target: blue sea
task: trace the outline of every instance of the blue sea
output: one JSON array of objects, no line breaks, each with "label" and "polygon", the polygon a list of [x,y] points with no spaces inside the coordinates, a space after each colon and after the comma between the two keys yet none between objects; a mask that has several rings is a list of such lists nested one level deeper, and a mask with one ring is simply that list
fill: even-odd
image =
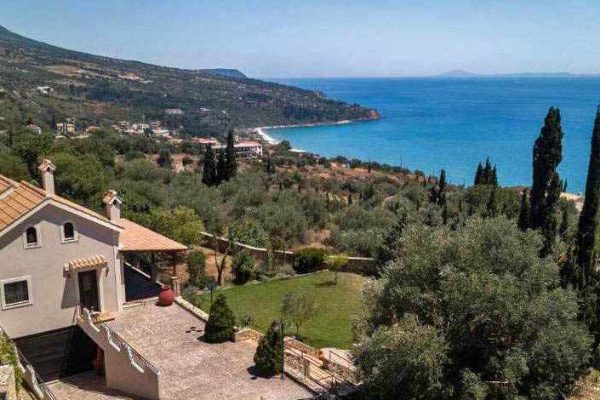
[{"label": "blue sea", "polygon": [[294,147],[326,156],[343,156],[392,164],[437,175],[444,168],[450,181],[456,184],[472,184],[477,163],[489,157],[493,163],[497,164],[500,184],[507,186],[531,184],[532,145],[538,135],[548,108],[552,106],[560,107],[565,135],[563,143],[563,160],[559,169],[562,177],[567,179],[569,192],[584,192],[591,134],[597,106],[600,102],[600,78],[565,77],[533,78],[410,78],[298,79],[280,79],[276,82],[324,92],[329,98],[352,102],[377,109],[381,115],[381,120],[343,125],[272,129],[268,133],[275,138],[289,140]]}]

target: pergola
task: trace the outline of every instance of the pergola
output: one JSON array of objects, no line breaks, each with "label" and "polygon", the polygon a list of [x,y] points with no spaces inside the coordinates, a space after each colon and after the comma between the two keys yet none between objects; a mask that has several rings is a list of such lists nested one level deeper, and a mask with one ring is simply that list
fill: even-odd
[{"label": "pergola", "polygon": [[158,254],[166,255],[171,258],[172,268],[171,274],[173,282],[173,290],[179,294],[179,286],[177,266],[177,256],[188,250],[186,246],[144,227],[126,219],[122,218],[119,223],[123,229],[120,246],[121,252],[125,255],[129,254],[142,253],[150,254],[152,258],[152,279],[157,281],[158,273],[158,268],[155,262],[155,256]]}]

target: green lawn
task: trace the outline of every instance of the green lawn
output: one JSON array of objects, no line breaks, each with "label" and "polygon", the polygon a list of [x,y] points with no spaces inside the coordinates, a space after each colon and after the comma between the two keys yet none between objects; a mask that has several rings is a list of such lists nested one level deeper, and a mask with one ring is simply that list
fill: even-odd
[{"label": "green lawn", "polygon": [[[353,315],[359,314],[362,308],[361,293],[365,278],[359,275],[347,273],[339,273],[337,286],[333,284],[334,276],[332,272],[325,271],[316,274],[300,277],[255,284],[249,284],[221,290],[237,319],[246,312],[252,315],[254,321],[253,325],[259,330],[264,332],[274,319],[280,319],[280,310],[282,298],[286,293],[304,290],[315,291],[316,312],[313,318],[302,326],[300,334],[305,342],[316,347],[333,347],[350,349],[352,345],[352,336],[351,327]],[[201,309],[208,311],[210,306],[210,293],[199,297],[196,301]]]}]

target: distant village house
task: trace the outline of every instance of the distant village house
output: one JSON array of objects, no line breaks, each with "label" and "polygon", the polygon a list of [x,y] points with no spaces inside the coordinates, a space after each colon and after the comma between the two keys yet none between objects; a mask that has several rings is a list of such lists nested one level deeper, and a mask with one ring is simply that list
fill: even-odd
[{"label": "distant village house", "polygon": [[181,109],[177,108],[172,108],[174,109],[166,109],[165,112],[168,115],[183,115],[184,113]]},{"label": "distant village house", "polygon": [[27,128],[34,133],[38,135],[41,135],[42,133],[42,128],[34,124],[30,124],[26,126],[28,127]]},{"label": "distant village house", "polygon": [[[261,157],[263,154],[263,150],[262,146],[259,142],[253,141],[242,141],[234,145],[236,156],[242,158]],[[214,146],[215,150],[219,151],[223,151],[226,147],[224,145]]]},{"label": "distant village house", "polygon": [[74,123],[66,122],[56,123],[56,131],[58,135],[66,136],[75,134],[76,132],[75,124]]},{"label": "distant village house", "polygon": [[221,145],[219,141],[213,138],[198,137],[194,137],[191,139],[193,143],[195,143],[199,145],[200,149],[205,150],[209,147],[211,147],[215,148]]}]

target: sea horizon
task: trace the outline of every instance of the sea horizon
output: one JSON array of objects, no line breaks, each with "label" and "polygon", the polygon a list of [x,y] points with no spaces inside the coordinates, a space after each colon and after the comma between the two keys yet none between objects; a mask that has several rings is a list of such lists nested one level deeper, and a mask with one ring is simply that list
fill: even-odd
[{"label": "sea horizon", "polygon": [[341,156],[388,164],[421,171],[428,175],[438,175],[441,169],[445,169],[451,183],[470,186],[478,163],[488,158],[497,165],[500,184],[506,186],[530,186],[533,143],[539,134],[546,113],[551,106],[560,107],[565,134],[563,144],[563,161],[558,170],[567,182],[569,192],[580,193],[584,190],[590,147],[591,134],[596,108],[600,101],[600,76],[477,76],[470,77],[431,76],[427,77],[351,78],[291,78],[272,80],[276,82],[323,92],[329,99],[355,103],[376,109],[380,114],[380,119],[372,121],[355,121],[345,124],[329,124],[268,129],[268,134],[276,140],[288,140],[295,148],[329,157]]}]

